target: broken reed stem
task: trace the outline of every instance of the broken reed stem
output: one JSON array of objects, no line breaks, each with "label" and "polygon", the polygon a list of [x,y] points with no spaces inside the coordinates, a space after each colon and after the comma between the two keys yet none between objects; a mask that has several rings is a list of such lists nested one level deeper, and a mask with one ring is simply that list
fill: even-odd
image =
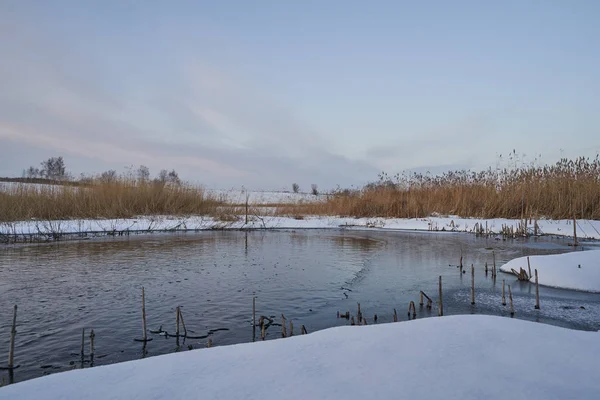
[{"label": "broken reed stem", "polygon": [[266,332],[266,328],[264,322],[261,326],[261,340],[265,341]]},{"label": "broken reed stem", "polygon": [[573,216],[573,230],[574,242],[574,246],[576,246],[578,245],[577,240],[577,235],[576,218],[574,214]]},{"label": "broken reed stem", "polygon": [[423,297],[427,299],[427,306],[426,304],[427,309],[431,309],[432,307],[432,299],[426,294],[422,291],[420,291],[420,304],[422,307],[423,303]]},{"label": "broken reed stem", "polygon": [[257,297],[253,296],[252,303],[252,323],[253,335],[253,339],[252,337],[253,343],[256,339],[256,298]]},{"label": "broken reed stem", "polygon": [[212,346],[212,339],[209,338],[206,345],[207,348],[211,348]]},{"label": "broken reed stem", "polygon": [[493,261],[492,276],[495,280],[496,277],[496,266],[495,257],[495,253],[493,250]]},{"label": "broken reed stem", "polygon": [[184,331],[184,336],[187,336],[187,332],[182,313],[180,309],[180,307],[178,307],[179,317],[180,318],[182,327]]},{"label": "broken reed stem", "polygon": [[253,296],[252,303],[252,326],[255,327],[256,323],[256,316],[255,318],[256,312],[256,298],[257,297]]},{"label": "broken reed stem", "polygon": [[420,306],[423,306],[424,304],[423,296],[423,292],[421,290],[420,293],[420,297],[419,302]]},{"label": "broken reed stem", "polygon": [[289,337],[293,336],[293,323],[290,319],[289,327],[290,326],[289,336],[291,336]]},{"label": "broken reed stem", "polygon": [[179,336],[180,320],[180,309],[178,305],[176,308],[176,336]]},{"label": "broken reed stem", "polygon": [[14,350],[16,331],[17,306],[18,305],[14,305],[13,313],[13,317],[11,330],[10,343],[8,359],[8,369],[12,369],[14,365]]},{"label": "broken reed stem", "polygon": [[84,356],[84,352],[85,334],[85,328],[82,328],[81,343],[81,350],[80,355],[81,353],[81,358],[83,361]]},{"label": "broken reed stem", "polygon": [[535,271],[535,275],[536,293],[536,302],[535,309],[540,309],[539,294],[539,287],[538,276],[538,272],[536,268]]},{"label": "broken reed stem", "polygon": [[249,211],[249,198],[250,196],[248,192],[246,192],[245,212],[245,224],[247,225],[249,221],[248,217]]},{"label": "broken reed stem", "polygon": [[308,333],[304,325],[302,325],[301,328],[301,334],[303,335]]},{"label": "broken reed stem", "polygon": [[502,283],[502,305],[504,306],[506,305],[505,290],[505,280],[503,280]]},{"label": "broken reed stem", "polygon": [[472,280],[471,285],[471,305],[474,305],[475,303],[475,283],[474,279],[475,273],[474,266],[472,263],[471,272],[471,276]]},{"label": "broken reed stem", "polygon": [[512,299],[511,287],[509,284],[508,286],[509,300],[510,308],[510,312],[511,316],[514,316],[513,297]]},{"label": "broken reed stem", "polygon": [[408,315],[410,321],[411,313],[411,309],[412,311],[412,315],[413,319],[416,319],[416,310],[414,301],[409,302]]},{"label": "broken reed stem", "polygon": [[282,338],[283,338],[287,337],[286,322],[286,320],[283,314],[282,313],[281,318],[282,334]]},{"label": "broken reed stem", "polygon": [[442,276],[439,276],[439,291],[438,314],[439,316],[443,316],[443,305],[442,286]]},{"label": "broken reed stem", "polygon": [[142,289],[142,310],[143,334],[142,339],[144,342],[147,341],[147,328],[146,321],[145,302],[145,290],[143,286]]},{"label": "broken reed stem", "polygon": [[530,259],[528,255],[527,259],[529,276],[529,278],[530,280],[532,276],[531,272]]},{"label": "broken reed stem", "polygon": [[462,250],[461,248],[460,263],[459,261],[460,272],[462,275],[463,269],[463,257]]},{"label": "broken reed stem", "polygon": [[394,309],[393,318],[393,322],[398,322],[397,312],[395,308]]},{"label": "broken reed stem", "polygon": [[487,277],[488,274],[488,265],[486,260],[485,265],[485,273]]},{"label": "broken reed stem", "polygon": [[90,358],[93,363],[94,351],[94,342],[95,334],[93,328],[90,333]]},{"label": "broken reed stem", "polygon": [[357,323],[360,324],[361,324],[363,319],[362,316],[360,304],[361,303],[357,303],[358,308],[357,315]]}]

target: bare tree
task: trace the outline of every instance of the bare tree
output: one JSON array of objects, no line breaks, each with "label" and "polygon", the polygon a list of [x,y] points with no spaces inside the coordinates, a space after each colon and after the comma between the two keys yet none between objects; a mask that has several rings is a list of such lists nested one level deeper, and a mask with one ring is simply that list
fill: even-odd
[{"label": "bare tree", "polygon": [[52,157],[47,160],[42,162],[41,176],[51,179],[63,179],[67,178],[66,169],[63,157],[62,156],[58,157]]},{"label": "bare tree", "polygon": [[132,181],[136,179],[137,172],[134,166],[132,165],[128,165],[130,166],[125,166],[125,171],[123,174],[124,179],[126,179],[130,181]]},{"label": "bare tree", "polygon": [[80,173],[80,175],[78,181],[81,184],[86,184],[84,185],[92,184],[95,182],[93,181],[97,178],[95,176],[83,173]]},{"label": "bare tree", "polygon": [[294,193],[298,193],[300,189],[299,185],[297,183],[293,183],[292,186],[293,191]]},{"label": "bare tree", "polygon": [[170,171],[170,172],[165,169],[162,169],[155,180],[155,182],[161,183],[166,184],[164,183],[180,184],[181,182],[177,172],[174,169]]},{"label": "bare tree", "polygon": [[137,176],[139,181],[142,182],[146,182],[150,180],[150,171],[148,167],[144,165],[140,165],[138,169],[137,170]]},{"label": "bare tree", "polygon": [[161,169],[156,179],[156,181],[162,183],[166,183],[167,181],[168,175],[168,171],[165,169]]},{"label": "bare tree", "polygon": [[173,169],[168,174],[168,181],[175,184],[180,184],[181,182],[177,172]]},{"label": "bare tree", "polygon": [[117,179],[117,174],[116,170],[109,170],[102,172],[100,176],[100,181],[104,183],[108,183],[115,182]]},{"label": "bare tree", "polygon": [[28,178],[37,178],[42,177],[41,169],[31,166],[24,172],[24,176]]},{"label": "bare tree", "polygon": [[312,184],[311,187],[311,191],[313,195],[317,196],[319,194],[318,190],[318,186],[316,184]]}]

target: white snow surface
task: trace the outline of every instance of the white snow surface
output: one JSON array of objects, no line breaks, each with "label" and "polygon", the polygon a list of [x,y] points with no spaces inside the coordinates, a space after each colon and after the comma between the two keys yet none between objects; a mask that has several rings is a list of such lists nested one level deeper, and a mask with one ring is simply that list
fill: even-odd
[{"label": "white snow surface", "polygon": [[[60,190],[66,186],[52,184],[27,183],[17,182],[0,182],[0,192],[14,192],[20,189],[24,189],[29,190],[34,189],[37,191],[49,191]],[[72,189],[76,189],[78,187],[68,186],[68,188]]]},{"label": "white snow surface", "polygon": [[205,189],[206,193],[224,201],[228,203],[239,204],[245,204],[247,195],[249,204],[257,205],[272,204],[293,204],[312,203],[326,200],[328,195],[315,195],[308,193],[298,193],[279,191],[247,191],[234,189],[228,190]]},{"label": "white snow surface", "polygon": [[[0,234],[26,235],[35,234],[44,235],[123,231],[174,231],[220,229],[260,228],[275,229],[331,228],[374,229],[465,232],[473,232],[476,223],[487,227],[491,233],[500,234],[503,225],[518,227],[520,220],[463,218],[453,216],[406,219],[390,218],[362,218],[319,216],[308,216],[300,218],[268,216],[251,216],[247,225],[243,216],[239,216],[236,221],[220,221],[211,217],[197,216],[178,217],[174,216],[141,216],[137,218],[119,219],[55,220],[51,221],[39,220],[0,223]],[[540,233],[553,235],[568,236],[573,234],[572,220],[539,220]],[[600,221],[588,220],[577,220],[578,238],[600,239]]]},{"label": "white snow surface", "polygon": [[579,331],[503,317],[464,315],[358,327],[345,326],[327,329],[307,335],[268,341],[202,349],[110,365],[59,373],[0,388],[0,399],[113,399],[143,400],[160,399],[345,399],[445,399],[515,399],[597,399],[600,392],[600,381],[597,374],[597,356],[600,352],[600,333]]},{"label": "white snow surface", "polygon": [[[535,283],[535,269],[538,269],[538,279],[540,285],[569,289],[600,293],[600,250],[591,250],[589,251],[578,251],[555,255],[547,255],[529,256],[532,274],[532,276],[529,281]],[[503,265],[499,270],[510,273],[512,268],[517,272],[522,268],[526,271],[528,271],[527,257],[521,257],[512,260]]]}]

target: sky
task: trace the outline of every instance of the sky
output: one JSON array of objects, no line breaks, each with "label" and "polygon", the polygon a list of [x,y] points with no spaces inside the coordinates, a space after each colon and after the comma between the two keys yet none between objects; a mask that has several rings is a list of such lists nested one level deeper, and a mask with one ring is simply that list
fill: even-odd
[{"label": "sky", "polygon": [[395,173],[407,170],[437,173],[450,169],[494,167],[514,149],[524,162],[552,163],[562,157],[595,156],[600,150],[600,1],[362,1],[262,1],[0,0],[0,176],[20,176],[25,168],[53,156],[63,156],[68,170],[76,176],[146,164],[154,176],[161,169],[177,169],[181,178],[213,188],[290,189],[294,181],[307,191],[313,182],[321,188],[358,186],[376,179],[379,172]]}]

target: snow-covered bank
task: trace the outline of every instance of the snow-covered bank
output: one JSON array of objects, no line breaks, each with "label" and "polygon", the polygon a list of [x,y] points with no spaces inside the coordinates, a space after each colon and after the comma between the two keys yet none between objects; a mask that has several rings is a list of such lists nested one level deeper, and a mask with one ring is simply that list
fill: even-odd
[{"label": "snow-covered bank", "polygon": [[[261,217],[251,216],[247,225],[243,216],[234,221],[223,221],[210,217],[195,216],[187,217],[159,216],[142,217],[127,219],[71,220],[46,221],[36,220],[7,223],[0,223],[0,235],[32,235],[49,236],[97,232],[146,231],[174,231],[220,229],[262,228],[273,229],[292,228],[290,229],[351,227],[355,229],[376,229],[467,232],[473,232],[476,224],[487,227],[490,233],[499,234],[503,225],[518,227],[520,221],[507,219],[483,219],[451,217],[437,217],[406,219],[361,218],[317,216],[310,216],[298,218],[267,216]],[[573,232],[573,222],[569,220],[538,220],[539,233],[551,235],[570,236]],[[577,224],[578,238],[600,239],[600,221],[586,220],[578,220]]]},{"label": "snow-covered bank", "polygon": [[[555,255],[529,256],[532,274],[537,268],[539,284],[547,286],[555,287],[600,293],[600,251],[579,251]],[[499,270],[510,273],[512,268],[517,272],[522,268],[526,271],[528,271],[527,257],[521,257],[512,260],[505,264]],[[535,277],[531,277],[530,281],[535,283]]]},{"label": "snow-covered bank", "polygon": [[596,356],[600,351],[600,333],[578,331],[507,318],[486,316],[450,316],[397,323],[356,327],[338,327],[292,338],[190,351],[100,367],[59,373],[0,388],[0,398],[5,399],[184,399],[202,398],[211,399],[366,399],[504,399],[508,396],[514,399],[595,399],[600,392]]}]

